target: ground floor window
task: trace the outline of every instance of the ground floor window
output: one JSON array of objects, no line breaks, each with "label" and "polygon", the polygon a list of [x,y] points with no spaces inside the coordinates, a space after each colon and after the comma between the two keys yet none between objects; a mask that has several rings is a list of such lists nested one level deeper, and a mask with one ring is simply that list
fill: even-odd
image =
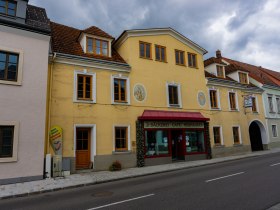
[{"label": "ground floor window", "polygon": [[214,140],[214,144],[217,145],[221,145],[221,134],[220,127],[213,127]]},{"label": "ground floor window", "polygon": [[233,134],[234,144],[240,144],[240,138],[239,131],[239,127],[232,127]]},{"label": "ground floor window", "polygon": [[127,127],[115,127],[115,151],[127,151],[128,149],[128,131]]},{"label": "ground floor window", "polygon": [[277,126],[276,125],[272,125],[272,135],[273,137],[277,137],[278,136],[277,133]]},{"label": "ground floor window", "polygon": [[0,126],[0,158],[6,158],[13,157],[13,148],[14,130],[14,126]]},{"label": "ground floor window", "polygon": [[145,138],[146,152],[146,156],[164,155],[168,155],[169,153],[169,151],[168,130],[146,130],[145,133]]},{"label": "ground floor window", "polygon": [[204,131],[188,131],[187,129],[186,134],[186,151],[189,152],[205,152],[205,146],[204,135]]}]

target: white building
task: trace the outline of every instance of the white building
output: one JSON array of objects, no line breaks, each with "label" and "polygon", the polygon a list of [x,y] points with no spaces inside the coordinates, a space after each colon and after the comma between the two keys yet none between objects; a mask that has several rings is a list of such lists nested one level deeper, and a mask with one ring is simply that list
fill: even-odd
[{"label": "white building", "polygon": [[42,179],[43,178],[44,152],[46,113],[46,105],[48,66],[48,59],[50,35],[50,31],[49,20],[44,9],[33,6],[28,4],[28,0],[1,0],[0,3],[0,172],[0,185],[10,183]]}]

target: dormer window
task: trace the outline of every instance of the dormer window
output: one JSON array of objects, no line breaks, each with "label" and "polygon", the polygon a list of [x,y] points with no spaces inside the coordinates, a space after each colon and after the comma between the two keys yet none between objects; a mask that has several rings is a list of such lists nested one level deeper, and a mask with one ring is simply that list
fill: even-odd
[{"label": "dormer window", "polygon": [[88,37],[87,38],[87,45],[86,52],[89,53],[93,53],[93,54],[105,56],[109,56],[108,43],[109,42],[104,40]]},{"label": "dormer window", "polygon": [[16,12],[17,2],[9,0],[0,0],[0,14],[8,15],[11,16],[15,16],[16,14]]},{"label": "dormer window", "polygon": [[217,77],[224,78],[225,78],[224,74],[224,70],[223,66],[216,65],[218,66],[216,66],[217,72]]},{"label": "dormer window", "polygon": [[247,75],[248,74],[240,72],[238,73],[239,75],[239,82],[243,84],[248,84],[248,80]]}]

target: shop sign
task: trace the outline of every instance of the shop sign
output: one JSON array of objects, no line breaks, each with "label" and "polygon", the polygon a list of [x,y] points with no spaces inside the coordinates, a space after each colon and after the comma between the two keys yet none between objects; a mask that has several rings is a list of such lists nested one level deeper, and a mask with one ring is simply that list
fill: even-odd
[{"label": "shop sign", "polygon": [[202,122],[196,122],[174,121],[145,121],[144,124],[144,128],[204,128],[204,123]]},{"label": "shop sign", "polygon": [[58,126],[55,126],[51,128],[50,133],[50,142],[53,149],[56,155],[62,155],[62,128]]},{"label": "shop sign", "polygon": [[252,107],[253,106],[252,97],[251,95],[246,95],[248,96],[244,96],[244,106],[245,108],[250,107]]}]

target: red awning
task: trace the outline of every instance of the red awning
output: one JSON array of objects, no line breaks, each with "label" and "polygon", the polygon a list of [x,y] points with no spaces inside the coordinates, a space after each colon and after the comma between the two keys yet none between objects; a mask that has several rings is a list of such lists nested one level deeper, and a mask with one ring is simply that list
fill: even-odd
[{"label": "red awning", "polygon": [[200,112],[188,112],[170,111],[165,111],[149,110],[145,110],[142,115],[143,116],[138,117],[139,120],[179,120],[198,121],[209,121],[209,118],[205,118]]}]

